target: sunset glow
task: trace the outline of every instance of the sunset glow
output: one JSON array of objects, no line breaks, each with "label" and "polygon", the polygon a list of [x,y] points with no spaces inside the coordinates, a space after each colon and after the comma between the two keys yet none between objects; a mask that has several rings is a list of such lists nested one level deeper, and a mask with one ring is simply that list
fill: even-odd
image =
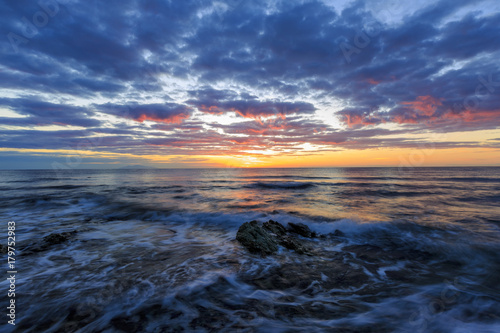
[{"label": "sunset glow", "polygon": [[[425,1],[411,6],[382,4],[378,2],[293,2],[272,4],[236,1],[232,4],[159,2],[152,6],[133,2],[129,6],[96,4],[92,10],[86,3],[77,1],[50,7],[54,12],[47,23],[28,36],[28,26],[22,26],[15,17],[30,17],[40,9],[37,4],[3,4],[3,23],[10,34],[2,42],[0,117],[2,169],[49,168],[62,164],[70,168],[113,168],[121,165],[138,164],[163,168],[243,167],[400,166],[406,161],[413,166],[499,165],[500,137],[500,92],[498,7],[495,1],[478,2],[472,10],[467,4]],[[66,163],[67,155],[78,155],[78,162]]]},{"label": "sunset glow", "polygon": [[1,213],[5,240],[0,245],[6,271],[2,333],[33,332],[381,332],[500,332],[500,195],[500,0],[431,0],[411,1],[353,0],[0,0],[0,155]]}]

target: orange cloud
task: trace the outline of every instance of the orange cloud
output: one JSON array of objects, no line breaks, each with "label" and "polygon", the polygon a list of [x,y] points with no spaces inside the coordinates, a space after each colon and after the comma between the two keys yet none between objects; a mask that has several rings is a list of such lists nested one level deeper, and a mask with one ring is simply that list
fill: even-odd
[{"label": "orange cloud", "polygon": [[198,107],[200,111],[212,114],[221,115],[224,113],[223,110],[222,112],[218,106],[213,106],[201,105]]},{"label": "orange cloud", "polygon": [[381,83],[381,81],[377,81],[372,78],[370,78],[366,81],[369,83],[373,85],[379,85],[377,84]]},{"label": "orange cloud", "polygon": [[279,113],[275,114],[275,118],[266,113],[245,113],[239,110],[233,109],[233,111],[242,117],[249,119],[253,119],[254,120],[261,125],[264,125],[264,122],[273,122],[277,120],[275,119],[280,119],[284,120],[286,119],[286,115],[282,113]]},{"label": "orange cloud", "polygon": [[348,113],[344,113],[343,118],[344,122],[347,123],[348,127],[351,127],[357,125],[372,125],[385,122],[385,120],[377,118],[373,118],[369,115],[364,114]]},{"label": "orange cloud", "polygon": [[133,120],[135,120],[142,123],[146,120],[158,122],[174,124],[178,124],[182,123],[182,121],[190,117],[189,116],[188,114],[183,114],[173,115],[166,118],[157,116],[152,114],[148,115],[146,114],[142,114],[138,117]]},{"label": "orange cloud", "polygon": [[498,121],[500,118],[500,110],[481,110],[473,112],[469,110],[457,114],[450,111],[446,113],[441,117],[444,119],[461,119],[467,122],[479,122]]},{"label": "orange cloud", "polygon": [[424,96],[418,96],[415,101],[401,102],[402,105],[408,105],[408,107],[414,110],[419,111],[418,113],[423,115],[430,116],[434,115],[435,111],[436,111],[438,106],[442,106],[441,100],[428,95]]}]

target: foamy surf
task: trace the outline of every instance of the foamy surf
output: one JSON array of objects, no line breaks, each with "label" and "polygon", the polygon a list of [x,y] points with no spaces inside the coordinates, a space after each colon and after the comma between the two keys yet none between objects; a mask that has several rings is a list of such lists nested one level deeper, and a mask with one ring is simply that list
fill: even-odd
[{"label": "foamy surf", "polygon": [[[191,170],[184,181],[177,173],[174,179],[153,170],[148,182],[130,172],[127,186],[113,185],[113,173],[94,174],[91,182],[86,171],[78,187],[79,175],[70,175],[59,186],[44,179],[32,193],[24,189],[22,174],[0,185],[8,187],[11,194],[0,207],[2,214],[17,222],[19,237],[19,311],[19,323],[5,332],[121,332],[125,331],[160,332],[192,331],[251,332],[462,332],[467,329],[480,332],[496,332],[500,324],[498,274],[500,270],[499,231],[495,209],[487,201],[481,207],[459,204],[463,189],[456,189],[443,204],[429,205],[425,198],[398,196],[399,216],[382,208],[392,199],[385,196],[366,197],[364,193],[346,200],[338,185],[340,177],[319,172],[320,182],[332,182],[307,188],[281,186],[310,180],[288,177],[277,188],[271,174],[260,182],[274,184],[272,188],[256,188],[256,174],[217,186],[210,182],[223,180],[221,172],[193,184]],[[235,239],[239,226],[254,219],[261,224],[272,219],[286,227],[288,223],[303,224],[317,235],[313,238],[294,236],[310,252],[302,255],[281,245],[275,255],[263,256],[251,254]],[[63,242],[48,245],[46,236],[63,233],[68,236]],[[484,181],[477,191],[469,186],[468,197],[484,195]],[[432,193],[442,193],[444,188],[438,184]],[[348,184],[349,193],[356,193],[356,185]],[[7,281],[1,281],[1,288],[7,288]],[[411,182],[412,192],[419,186]],[[369,207],[359,206],[372,201]]]}]

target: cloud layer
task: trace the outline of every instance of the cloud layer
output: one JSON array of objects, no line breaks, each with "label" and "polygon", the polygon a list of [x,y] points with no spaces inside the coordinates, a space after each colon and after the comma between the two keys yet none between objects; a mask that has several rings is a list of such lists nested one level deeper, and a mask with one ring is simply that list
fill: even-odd
[{"label": "cloud layer", "polygon": [[[135,1],[24,0],[0,3],[1,48],[0,65],[0,146],[8,148],[32,148],[63,149],[89,141],[94,150],[138,154],[216,155],[229,154],[297,154],[343,149],[365,149],[377,147],[416,147],[428,141],[418,136],[424,133],[459,132],[499,129],[500,123],[500,14],[487,2],[443,0],[400,9],[365,1],[352,1],[343,6],[317,1],[188,1]],[[435,147],[499,147],[496,141],[443,141]]]}]

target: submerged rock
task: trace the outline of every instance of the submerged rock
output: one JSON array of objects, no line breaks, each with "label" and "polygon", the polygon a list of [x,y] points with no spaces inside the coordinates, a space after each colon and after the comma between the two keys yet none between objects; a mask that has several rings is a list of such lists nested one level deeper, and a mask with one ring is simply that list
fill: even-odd
[{"label": "submerged rock", "polygon": [[203,328],[211,332],[215,332],[219,331],[223,329],[225,324],[229,321],[229,317],[225,313],[220,311],[216,309],[208,308],[201,306],[197,306],[197,308],[199,315],[198,317],[193,319],[189,324],[190,328],[194,329],[199,328]]},{"label": "submerged rock", "polygon": [[265,255],[274,253],[278,250],[277,241],[272,237],[268,231],[261,226],[259,224],[257,221],[250,221],[252,222],[247,222],[242,225],[237,232],[236,239],[251,252],[260,254]]},{"label": "submerged rock", "polygon": [[308,294],[315,294],[321,291],[342,288],[358,288],[369,282],[370,278],[365,272],[362,267],[355,266],[345,261],[344,256],[340,254],[327,261],[309,259],[313,261],[303,262],[284,263],[279,266],[273,267],[258,277],[243,274],[242,278],[245,282],[263,290],[279,290],[296,289]]},{"label": "submerged rock", "polygon": [[75,231],[71,232],[55,233],[53,233],[44,237],[43,240],[47,246],[52,245],[60,244],[66,241],[73,235],[77,232]]},{"label": "submerged rock", "polygon": [[61,244],[67,241],[75,235],[78,231],[70,231],[72,232],[53,233],[46,236],[40,242],[34,243],[29,245],[24,248],[21,248],[21,252],[20,255],[29,255],[33,253],[45,251],[50,247],[56,245]]},{"label": "submerged rock", "polygon": [[406,249],[402,248],[398,249],[397,248],[385,249],[378,246],[367,244],[361,244],[359,245],[351,245],[343,247],[342,250],[353,253],[360,259],[366,262],[374,263],[387,262],[393,262],[403,260],[407,260],[415,262],[420,262],[425,263],[435,258],[431,253],[413,249]]}]

